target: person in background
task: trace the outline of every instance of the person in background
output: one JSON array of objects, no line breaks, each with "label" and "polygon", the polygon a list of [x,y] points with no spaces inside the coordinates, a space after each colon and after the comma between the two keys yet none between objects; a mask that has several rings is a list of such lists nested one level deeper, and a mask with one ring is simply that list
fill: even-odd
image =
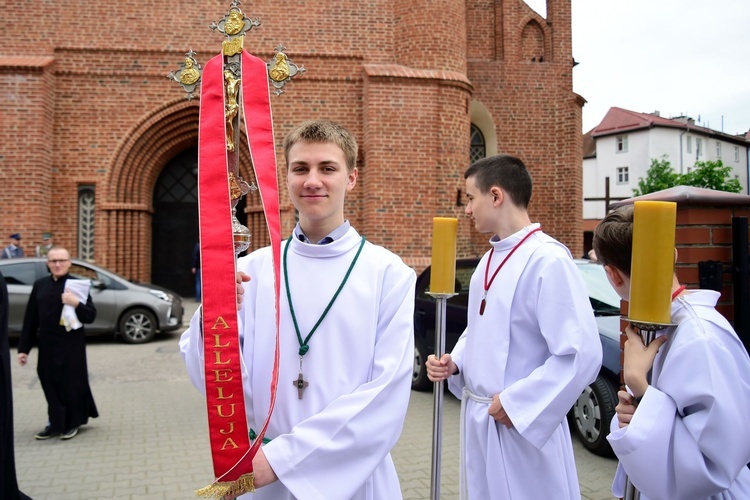
[{"label": "person in background", "polygon": [[[619,392],[615,416],[611,422],[611,431],[607,438],[620,461],[611,490],[616,497],[624,496],[626,475],[639,492],[641,499],[750,499],[750,471],[746,466],[750,459],[750,357],[730,324],[715,308],[721,293],[711,290],[686,290],[673,274],[672,282],[671,326],[658,331],[655,340],[646,347],[638,333],[629,325],[626,330],[627,339],[623,348],[623,378],[628,390]],[[594,230],[593,246],[611,284],[623,300],[629,300],[634,206],[626,205],[609,212]]]},{"label": "person in background", "polygon": [[196,302],[201,302],[201,289],[202,285],[201,274],[200,246],[200,242],[197,242],[194,247],[192,257],[193,262],[193,266],[191,270],[195,277],[195,297]]},{"label": "person in background", "polygon": [[36,281],[33,286],[26,309],[22,331],[18,345],[18,360],[21,367],[28,363],[28,354],[35,343],[38,344],[38,360],[37,371],[48,406],[48,425],[34,437],[40,441],[59,436],[64,440],[75,438],[79,427],[87,423],[89,418],[99,417],[89,384],[84,326],[68,331],[61,321],[63,306],[68,305],[74,308],[79,323],[93,323],[97,314],[90,295],[82,302],[68,287],[67,280],[74,280],[68,274],[71,264],[69,252],[63,247],[54,247],[48,252],[47,261],[51,274]]},{"label": "person in background", "polygon": [[35,251],[37,257],[45,257],[49,251],[54,245],[54,237],[53,233],[49,232],[42,233],[42,238],[43,244],[36,247],[36,253]]},{"label": "person in background", "polygon": [[14,450],[13,411],[12,384],[10,365],[10,354],[8,340],[8,318],[9,302],[6,281],[0,272],[0,499],[7,500],[25,500],[30,498],[19,491],[16,474]]},{"label": "person in background", "polygon": [[0,254],[0,259],[6,259],[19,258],[24,256],[24,250],[20,245],[21,235],[18,233],[14,233],[9,236],[10,242],[8,246],[4,248]]}]

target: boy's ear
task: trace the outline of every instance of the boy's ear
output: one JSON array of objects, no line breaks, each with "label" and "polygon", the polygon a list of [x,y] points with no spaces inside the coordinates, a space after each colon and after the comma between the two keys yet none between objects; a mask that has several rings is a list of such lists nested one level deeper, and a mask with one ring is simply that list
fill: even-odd
[{"label": "boy's ear", "polygon": [[497,205],[502,203],[504,198],[504,192],[497,186],[493,186],[490,190],[490,194],[492,195],[493,199],[493,204]]},{"label": "boy's ear", "polygon": [[608,278],[614,286],[622,286],[624,282],[624,276],[620,270],[610,265],[605,265],[604,268]]},{"label": "boy's ear", "polygon": [[348,172],[348,181],[346,189],[347,191],[351,191],[354,187],[356,183],[358,175],[358,170],[355,166],[351,171]]}]

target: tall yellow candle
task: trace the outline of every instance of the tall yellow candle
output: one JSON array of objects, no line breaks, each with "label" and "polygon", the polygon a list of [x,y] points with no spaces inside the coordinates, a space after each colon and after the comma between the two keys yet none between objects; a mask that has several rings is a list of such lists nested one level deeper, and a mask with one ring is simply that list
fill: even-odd
[{"label": "tall yellow candle", "polygon": [[444,294],[454,293],[457,228],[458,220],[454,218],[437,217],[433,219],[433,231],[431,265],[430,278],[430,292]]},{"label": "tall yellow candle", "polygon": [[676,204],[672,202],[644,201],[635,201],[634,212],[629,310],[628,316],[632,320],[647,323],[670,323],[671,311],[671,292],[674,271],[675,245]]}]

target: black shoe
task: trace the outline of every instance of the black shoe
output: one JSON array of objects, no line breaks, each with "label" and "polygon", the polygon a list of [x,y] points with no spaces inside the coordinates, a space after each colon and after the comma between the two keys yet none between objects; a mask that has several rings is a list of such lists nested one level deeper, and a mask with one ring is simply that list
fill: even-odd
[{"label": "black shoe", "polygon": [[67,431],[61,435],[61,439],[63,440],[67,440],[71,439],[76,436],[78,432],[78,428],[74,428]]},{"label": "black shoe", "polygon": [[44,430],[34,435],[35,439],[40,440],[45,440],[59,435],[59,433],[55,433],[51,432],[51,427],[47,426]]}]

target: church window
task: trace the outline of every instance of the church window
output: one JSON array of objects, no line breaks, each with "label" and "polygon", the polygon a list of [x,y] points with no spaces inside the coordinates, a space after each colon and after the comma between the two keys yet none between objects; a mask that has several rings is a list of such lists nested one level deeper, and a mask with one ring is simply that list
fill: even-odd
[{"label": "church window", "polygon": [[484,136],[480,129],[475,125],[471,123],[470,150],[470,164],[476,161],[486,157],[486,144]]},{"label": "church window", "polygon": [[78,194],[78,258],[90,261],[94,260],[95,224],[95,197],[94,186],[88,185],[79,187]]}]

